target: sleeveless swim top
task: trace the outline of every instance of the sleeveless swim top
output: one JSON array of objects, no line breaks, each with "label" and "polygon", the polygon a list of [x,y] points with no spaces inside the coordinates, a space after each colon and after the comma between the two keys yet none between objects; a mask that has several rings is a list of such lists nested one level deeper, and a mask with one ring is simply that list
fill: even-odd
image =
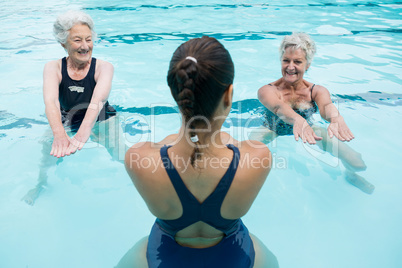
[{"label": "sleeveless swim top", "polygon": [[[275,114],[269,110],[265,109],[264,117],[265,119],[263,124],[271,130],[276,132],[276,134],[281,135],[293,135],[293,125],[287,123],[282,120]],[[311,126],[310,117],[319,110],[315,102],[312,97],[312,91],[315,85],[315,83],[311,88],[310,92],[312,101],[311,102],[312,107],[311,107],[307,109],[294,109],[294,111],[305,119],[306,119]]]},{"label": "sleeveless swim top", "polygon": [[[90,68],[86,77],[81,80],[74,80],[69,77],[67,70],[67,61],[65,56],[62,60],[62,68],[61,66],[62,79],[59,88],[59,99],[62,118],[62,122],[64,126],[71,126],[73,131],[77,131],[83,120],[87,109],[91,101],[94,89],[96,85],[95,76],[96,58],[92,58]],[[106,102],[99,114],[97,121],[105,120],[112,116],[116,115],[116,110]]]},{"label": "sleeveless swim top", "polygon": [[233,158],[226,172],[218,184],[215,190],[201,203],[198,201],[185,185],[176,169],[173,165],[168,155],[167,150],[172,146],[165,146],[161,148],[160,152],[163,164],[181,202],[183,210],[182,216],[180,218],[172,220],[165,220],[157,218],[156,222],[164,231],[173,236],[179,231],[199,221],[202,221],[210,225],[228,235],[237,230],[238,226],[240,223],[240,219],[231,220],[223,218],[220,213],[222,203],[229,189],[237,170],[240,158],[240,153],[237,147],[231,144],[226,146],[233,151]]}]

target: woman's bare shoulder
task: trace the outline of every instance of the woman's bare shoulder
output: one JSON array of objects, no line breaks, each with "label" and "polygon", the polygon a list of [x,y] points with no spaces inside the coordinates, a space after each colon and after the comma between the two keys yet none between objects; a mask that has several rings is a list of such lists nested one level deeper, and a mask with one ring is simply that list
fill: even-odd
[{"label": "woman's bare shoulder", "polygon": [[96,62],[97,68],[106,68],[113,69],[113,67],[112,63],[109,62],[101,59],[96,58]]},{"label": "woman's bare shoulder", "polygon": [[256,140],[245,140],[238,143],[238,146],[241,152],[249,154],[251,156],[259,158],[263,158],[271,155],[270,151],[266,144]]},{"label": "woman's bare shoulder", "polygon": [[179,138],[179,134],[171,134],[169,135],[162,140],[156,143],[157,144],[161,147],[165,145],[171,145],[175,144],[178,140]]},{"label": "woman's bare shoulder", "polygon": [[271,96],[276,95],[274,96],[279,96],[280,80],[277,80],[277,81],[267,84],[261,87],[258,91],[258,97],[260,101]]},{"label": "woman's bare shoulder", "polygon": [[151,158],[155,157],[155,154],[159,151],[158,147],[160,147],[158,145],[152,142],[142,142],[134,145],[130,148],[127,151],[125,155],[125,161],[126,169],[136,173],[136,168],[139,167],[138,163],[146,161],[146,158]]},{"label": "woman's bare shoulder", "polygon": [[[137,165],[133,165],[133,163],[139,163],[137,162],[146,163],[144,162],[151,163],[156,163],[160,155],[160,150],[163,146],[167,145],[171,145],[175,143],[179,134],[173,134],[166,137],[159,142],[141,142],[134,145],[129,149],[127,151],[125,156],[125,160],[126,168],[134,172],[138,172],[138,170],[136,171],[136,167],[141,167]],[[141,166],[142,172],[147,172],[145,167]]]},{"label": "woman's bare shoulder", "polygon": [[314,87],[312,89],[312,96],[314,100],[324,97],[325,98],[329,96],[330,94],[329,90],[325,87],[321,85],[313,84]]},{"label": "woman's bare shoulder", "polygon": [[61,70],[61,59],[57,59],[59,60],[54,60],[50,61],[45,64],[44,69],[45,73],[47,71],[56,71]]}]

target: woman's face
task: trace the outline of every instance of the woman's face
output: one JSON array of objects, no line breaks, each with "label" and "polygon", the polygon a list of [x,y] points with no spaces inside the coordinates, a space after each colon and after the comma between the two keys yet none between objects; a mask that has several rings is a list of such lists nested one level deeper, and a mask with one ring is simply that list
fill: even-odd
[{"label": "woman's face", "polygon": [[62,45],[66,49],[69,56],[73,61],[80,63],[84,63],[90,61],[92,54],[93,45],[92,38],[92,33],[88,26],[81,24],[75,24],[69,31],[69,35],[66,44]]},{"label": "woman's face", "polygon": [[281,64],[282,74],[285,81],[292,84],[303,80],[304,73],[307,71],[308,67],[305,52],[301,49],[295,49],[291,47],[288,47],[282,57]]}]

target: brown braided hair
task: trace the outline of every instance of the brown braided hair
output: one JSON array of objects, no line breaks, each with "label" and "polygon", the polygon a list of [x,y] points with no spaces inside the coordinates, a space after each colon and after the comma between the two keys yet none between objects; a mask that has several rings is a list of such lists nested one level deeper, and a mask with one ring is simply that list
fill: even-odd
[{"label": "brown braided hair", "polygon": [[[224,93],[234,81],[234,66],[230,54],[219,41],[214,38],[204,36],[201,38],[197,38],[189,40],[178,47],[174,53],[171,60],[167,77],[167,81],[173,96],[183,116],[189,131],[190,137],[196,136],[196,129],[205,127],[207,124],[207,120],[211,119]],[[191,163],[194,167],[195,160],[200,158],[200,145],[198,141],[193,143],[195,148],[191,157]],[[197,60],[189,59],[186,57],[191,57]]]}]

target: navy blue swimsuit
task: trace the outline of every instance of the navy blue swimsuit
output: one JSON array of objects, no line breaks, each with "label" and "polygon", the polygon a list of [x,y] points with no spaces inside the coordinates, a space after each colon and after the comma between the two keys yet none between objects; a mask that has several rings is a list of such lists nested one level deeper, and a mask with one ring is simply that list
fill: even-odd
[{"label": "navy blue swimsuit", "polygon": [[[83,120],[87,109],[91,101],[94,89],[96,85],[95,76],[96,58],[92,58],[91,65],[87,75],[83,80],[74,80],[69,77],[67,70],[67,61],[65,56],[62,60],[62,68],[61,66],[62,79],[59,88],[59,98],[62,122],[64,126],[71,126],[72,131],[77,131]],[[99,114],[97,121],[105,120],[117,114],[113,107],[112,108],[107,101]]]},{"label": "navy blue swimsuit", "polygon": [[[287,123],[282,120],[275,114],[269,110],[265,108],[264,119],[264,125],[274,132],[279,135],[293,135],[293,125]],[[312,99],[311,103],[312,107],[307,109],[294,109],[294,111],[305,119],[306,119],[311,126],[310,117],[319,110],[315,102]],[[311,93],[312,95],[312,91],[315,85],[315,83],[311,88],[310,94]]]},{"label": "navy blue swimsuit", "polygon": [[[165,146],[161,148],[160,153],[166,171],[179,197],[183,210],[182,216],[174,220],[165,220],[157,218],[155,223],[152,228],[148,241],[147,252],[147,258],[149,267],[168,268],[220,268],[224,267],[239,268],[246,268],[253,267],[255,255],[253,244],[247,229],[240,219],[229,220],[222,217],[220,213],[221,206],[236,173],[240,158],[240,153],[237,147],[230,144],[226,146],[233,151],[233,158],[228,169],[214,190],[201,204],[186,187],[179,174],[173,165],[168,155],[167,151],[170,147]],[[187,247],[179,245],[175,240],[175,233],[199,221],[207,223],[225,234],[224,238],[215,246],[200,249]]]}]

